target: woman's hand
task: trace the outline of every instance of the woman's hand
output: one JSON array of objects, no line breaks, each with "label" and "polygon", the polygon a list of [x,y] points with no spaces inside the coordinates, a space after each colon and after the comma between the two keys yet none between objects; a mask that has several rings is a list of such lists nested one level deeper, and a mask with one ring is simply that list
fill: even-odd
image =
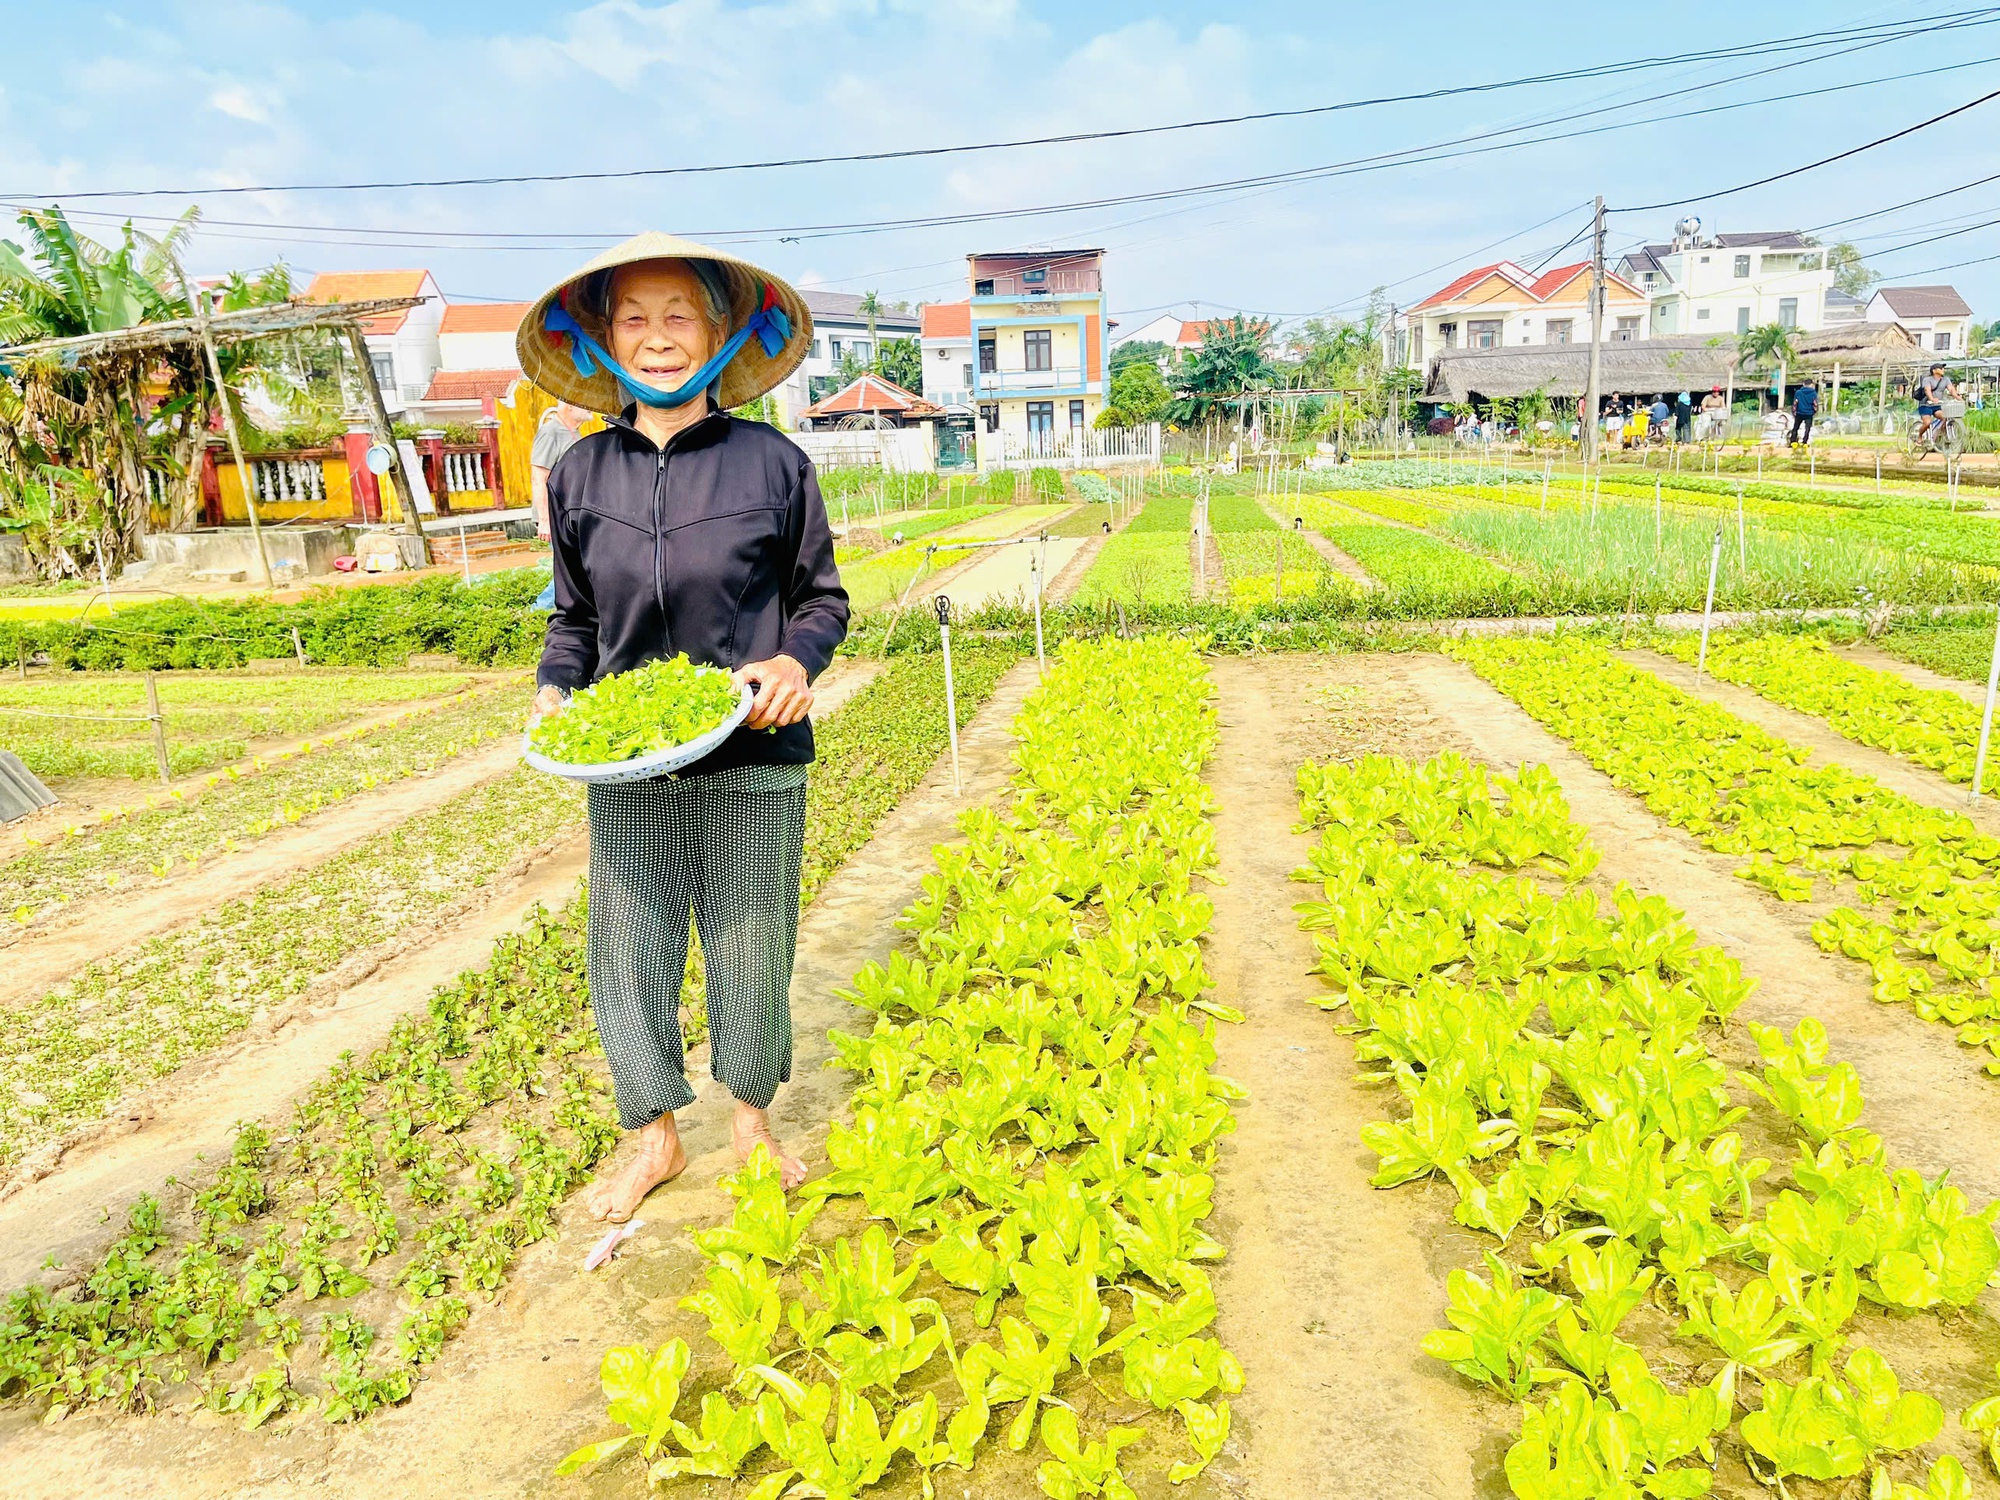
[{"label": "woman's hand", "polygon": [[736,670],[732,679],[738,684],[755,684],[758,690],[744,725],[752,729],[786,726],[805,718],[812,708],[813,696],[804,667],[790,656],[779,655],[765,661],[749,664]]},{"label": "woman's hand", "polygon": [[531,719],[546,719],[559,715],[567,705],[561,689],[552,684],[545,684],[539,688],[531,706]]}]

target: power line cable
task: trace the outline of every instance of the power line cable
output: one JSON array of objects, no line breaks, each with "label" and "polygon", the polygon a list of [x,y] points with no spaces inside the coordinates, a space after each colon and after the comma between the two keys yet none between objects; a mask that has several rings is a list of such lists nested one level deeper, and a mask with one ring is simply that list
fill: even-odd
[{"label": "power line cable", "polygon": [[[1127,205],[1273,190],[1305,182],[1451,160],[1633,128],[1667,121],[1680,122],[1708,115],[1888,83],[1992,63],[2000,58],[1983,58],[1930,69],[1721,104],[1702,109],[1621,122],[1522,140],[1479,143],[1526,130],[1566,124],[1825,60],[1817,57],[1788,62],[1723,79],[1620,103],[1476,133],[1422,146],[1282,172],[1146,192],[1018,209],[973,211],[957,214],[799,226],[771,226],[755,229],[709,229],[688,231],[694,237],[722,243],[763,241],[796,242],[801,240],[1003,221]],[[276,234],[232,233],[203,229],[219,238],[271,243],[303,243],[352,248],[417,249],[452,249],[464,246],[424,241],[388,242],[363,238],[319,239]],[[485,248],[543,251],[595,249],[621,235],[607,232],[595,243],[570,243],[590,236],[568,236],[560,243],[479,246]],[[425,233],[429,231],[343,230],[336,226],[295,226],[301,228],[324,228],[336,234]],[[79,209],[76,217],[115,221],[119,215]],[[1901,36],[1872,41],[1845,50],[1851,53]],[[135,218],[171,220],[171,216],[131,215]],[[208,221],[235,225],[246,221]],[[1844,157],[1869,148],[1859,146]]]},{"label": "power line cable", "polygon": [[[712,164],[596,171],[351,182],[244,185],[198,188],[103,189],[69,193],[13,192],[4,196],[43,200],[167,196],[181,197],[243,195],[278,192],[349,192],[623,180],[913,159],[1132,138],[1274,120],[1302,118],[1397,104],[1422,102],[1750,56],[1763,56],[1874,37],[1887,42],[1926,31],[1989,23],[2000,16],[2000,8],[1982,8],[1933,16],[1923,16],[1670,55],[1658,55],[1554,72],[1418,92],[1145,126],[940,146]],[[1912,18],[1940,23],[1911,32]]]},{"label": "power line cable", "polygon": [[2000,90],[1995,90],[1947,111],[1866,143],[1804,165],[1725,189],[1644,205],[1623,206],[1607,211],[1621,213],[1654,211],[1731,195],[1787,179],[1854,156],[1926,129],[2000,97]]},{"label": "power line cable", "polygon": [[1919,197],[1885,208],[1836,220],[1813,226],[1805,232],[1816,233],[1823,230],[1882,216],[1899,210],[1932,201],[1996,181],[2000,181],[2000,173],[1995,173],[1957,186]]}]

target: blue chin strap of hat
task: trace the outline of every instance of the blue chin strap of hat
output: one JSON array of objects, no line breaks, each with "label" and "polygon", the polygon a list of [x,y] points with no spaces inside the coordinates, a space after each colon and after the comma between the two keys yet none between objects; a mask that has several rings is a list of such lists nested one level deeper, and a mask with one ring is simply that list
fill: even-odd
[{"label": "blue chin strap of hat", "polygon": [[568,337],[573,365],[580,376],[591,379],[600,369],[611,375],[628,396],[645,405],[661,408],[677,407],[706,394],[750,338],[757,337],[767,357],[775,358],[791,336],[791,323],[772,286],[767,283],[762,287],[761,306],[734,335],[676,390],[662,390],[632,378],[606,349],[589,335],[560,301],[551,304],[543,319],[544,330],[551,338]]}]

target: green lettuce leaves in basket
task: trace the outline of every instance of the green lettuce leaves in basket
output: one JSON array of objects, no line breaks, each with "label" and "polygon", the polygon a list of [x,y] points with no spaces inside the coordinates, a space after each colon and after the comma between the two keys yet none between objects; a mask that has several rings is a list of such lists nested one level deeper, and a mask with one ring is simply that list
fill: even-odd
[{"label": "green lettuce leaves in basket", "polygon": [[716,728],[733,712],[741,694],[726,670],[694,664],[683,654],[605,678],[574,695],[563,713],[537,722],[530,733],[530,748],[554,761],[573,765],[614,764],[688,743]]}]

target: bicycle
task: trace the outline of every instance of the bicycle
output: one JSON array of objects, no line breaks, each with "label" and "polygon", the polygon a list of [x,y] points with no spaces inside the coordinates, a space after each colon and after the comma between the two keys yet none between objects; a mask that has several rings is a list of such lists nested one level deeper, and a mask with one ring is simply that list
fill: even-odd
[{"label": "bicycle", "polygon": [[1905,462],[1920,462],[1929,453],[1939,453],[1949,460],[1957,459],[1963,452],[1966,444],[1965,403],[1962,399],[1949,399],[1940,403],[1939,410],[1926,433],[1922,416],[1913,418],[1906,433]]}]

